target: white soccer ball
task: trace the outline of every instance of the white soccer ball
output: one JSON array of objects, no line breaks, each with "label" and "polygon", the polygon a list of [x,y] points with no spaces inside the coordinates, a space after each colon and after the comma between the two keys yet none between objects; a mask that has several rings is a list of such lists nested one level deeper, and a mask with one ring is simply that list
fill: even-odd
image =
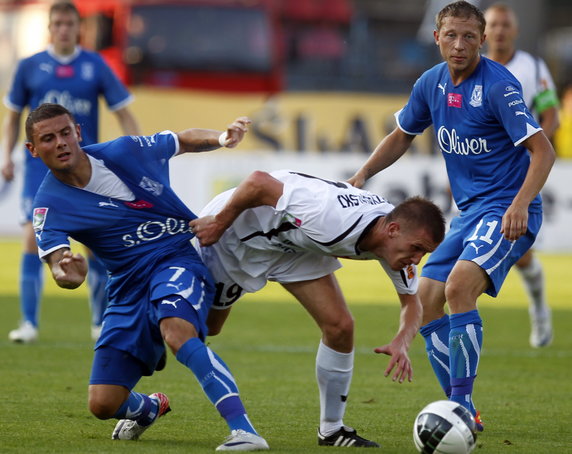
[{"label": "white soccer ball", "polygon": [[476,428],[474,418],[468,410],[458,403],[446,400],[441,400],[429,404],[417,415],[413,428],[413,437],[416,448],[421,454],[467,454],[472,452],[476,445]]}]

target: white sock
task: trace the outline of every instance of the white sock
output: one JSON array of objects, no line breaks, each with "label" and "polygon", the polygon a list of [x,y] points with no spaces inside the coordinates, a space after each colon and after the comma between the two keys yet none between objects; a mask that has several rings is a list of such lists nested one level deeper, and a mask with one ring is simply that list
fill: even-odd
[{"label": "white sock", "polygon": [[547,318],[550,314],[550,310],[546,302],[543,270],[540,262],[536,256],[533,256],[531,263],[525,268],[521,268],[517,267],[523,280],[530,301],[529,310],[531,317],[540,318]]},{"label": "white sock", "polygon": [[347,398],[351,382],[353,371],[354,351],[347,353],[340,353],[328,347],[321,340],[316,357],[316,375],[318,383],[320,398],[320,433],[325,436],[330,435],[340,429],[343,424],[343,418],[345,411]]}]

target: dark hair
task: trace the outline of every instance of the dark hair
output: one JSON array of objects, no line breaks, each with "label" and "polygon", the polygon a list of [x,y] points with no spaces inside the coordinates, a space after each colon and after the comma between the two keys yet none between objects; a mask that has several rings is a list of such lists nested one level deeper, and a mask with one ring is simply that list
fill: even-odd
[{"label": "dark hair", "polygon": [[33,142],[33,128],[36,123],[63,115],[67,115],[75,124],[75,120],[71,112],[62,105],[51,103],[44,103],[39,106],[30,112],[26,120],[25,125],[26,136],[28,142]]},{"label": "dark hair", "polygon": [[67,1],[58,1],[53,4],[50,8],[49,13],[49,18],[51,18],[53,13],[74,13],[80,20],[80,14],[73,2]]},{"label": "dark hair", "polygon": [[436,16],[436,29],[439,31],[443,23],[444,18],[448,17],[463,18],[468,19],[474,16],[477,20],[479,22],[481,35],[484,34],[486,23],[483,12],[477,7],[466,1],[459,1],[446,5]]},{"label": "dark hair", "polygon": [[442,212],[439,207],[429,200],[419,196],[415,196],[407,199],[392,210],[386,217],[387,222],[399,222],[407,228],[425,228],[431,235],[434,242],[438,244],[443,241],[445,233],[445,219]]}]

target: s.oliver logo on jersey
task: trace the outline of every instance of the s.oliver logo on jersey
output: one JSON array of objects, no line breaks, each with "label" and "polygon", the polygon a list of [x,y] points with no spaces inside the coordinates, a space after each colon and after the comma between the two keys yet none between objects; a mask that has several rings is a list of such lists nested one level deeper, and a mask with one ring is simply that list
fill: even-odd
[{"label": "s.oliver logo on jersey", "polygon": [[124,246],[129,248],[142,243],[156,240],[161,238],[166,235],[175,235],[185,233],[190,233],[190,228],[187,221],[181,219],[167,218],[163,221],[148,221],[143,223],[138,226],[134,234],[127,234],[123,236]]},{"label": "s.oliver logo on jersey", "polygon": [[490,153],[492,150],[488,148],[487,140],[482,138],[463,138],[458,136],[457,132],[454,128],[450,131],[442,125],[438,130],[437,137],[440,149],[445,153],[452,154],[452,153],[460,155],[467,155],[471,154],[476,155],[483,153]]},{"label": "s.oliver logo on jersey", "polygon": [[34,230],[37,231],[42,230],[44,226],[46,219],[48,211],[48,207],[38,207],[33,210],[33,218],[32,222]]},{"label": "s.oliver logo on jersey", "polygon": [[453,93],[448,93],[447,98],[447,102],[449,107],[461,108],[462,106],[462,96],[461,94]]},{"label": "s.oliver logo on jersey", "polygon": [[86,116],[91,114],[92,104],[88,99],[76,98],[67,91],[49,90],[41,100],[39,104],[48,103],[52,103],[59,104],[67,108],[73,115],[82,115]]}]

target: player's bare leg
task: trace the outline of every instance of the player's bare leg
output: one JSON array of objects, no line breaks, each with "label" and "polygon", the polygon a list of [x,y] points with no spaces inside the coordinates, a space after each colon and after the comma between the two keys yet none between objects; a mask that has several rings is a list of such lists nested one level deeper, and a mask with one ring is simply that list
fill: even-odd
[{"label": "player's bare leg", "polygon": [[286,283],[282,284],[306,309],[314,319],[322,331],[322,336],[316,359],[316,373],[320,396],[320,425],[318,433],[318,441],[320,445],[335,446],[378,447],[378,444],[358,436],[355,430],[342,424],[353,372],[353,363],[354,355],[353,342],[354,322],[337,281],[332,273],[321,278],[293,283]]}]

